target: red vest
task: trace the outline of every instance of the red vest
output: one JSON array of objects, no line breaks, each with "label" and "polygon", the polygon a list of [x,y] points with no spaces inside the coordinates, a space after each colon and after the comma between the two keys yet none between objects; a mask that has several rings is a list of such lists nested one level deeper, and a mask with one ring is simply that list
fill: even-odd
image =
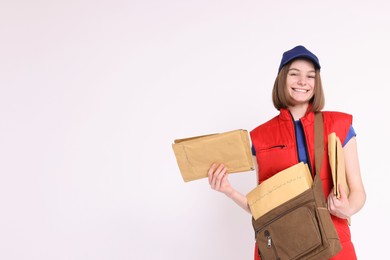
[{"label": "red vest", "polygon": [[[256,152],[256,157],[258,165],[258,177],[259,183],[274,175],[278,172],[291,166],[299,162],[298,155],[295,132],[294,120],[288,109],[281,109],[280,114],[267,122],[257,127],[250,132],[252,143]],[[324,127],[324,154],[320,176],[322,180],[324,195],[328,196],[333,186],[328,158],[328,135],[334,131],[343,144],[352,123],[352,116],[341,112],[329,112],[323,111]],[[315,173],[314,152],[314,113],[309,111],[301,120],[305,136],[308,154],[309,167],[312,173]],[[346,257],[345,252],[349,255],[354,254],[353,246],[351,242],[349,227],[346,220],[332,216],[333,221],[339,234],[340,240],[343,245],[343,250],[333,259],[340,259],[339,255]],[[352,256],[344,259],[354,259]],[[347,253],[344,249],[347,249]]]}]

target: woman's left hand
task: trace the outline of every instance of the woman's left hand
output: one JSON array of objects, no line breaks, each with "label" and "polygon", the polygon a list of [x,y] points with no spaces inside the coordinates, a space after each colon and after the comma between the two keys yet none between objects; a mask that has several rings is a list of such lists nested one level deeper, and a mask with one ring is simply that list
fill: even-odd
[{"label": "woman's left hand", "polygon": [[328,208],[328,209],[331,214],[343,219],[347,219],[351,216],[350,211],[350,207],[349,203],[348,196],[344,190],[344,189],[341,184],[339,184],[340,198],[337,198],[335,194],[334,196],[333,189],[330,193],[327,200]]}]

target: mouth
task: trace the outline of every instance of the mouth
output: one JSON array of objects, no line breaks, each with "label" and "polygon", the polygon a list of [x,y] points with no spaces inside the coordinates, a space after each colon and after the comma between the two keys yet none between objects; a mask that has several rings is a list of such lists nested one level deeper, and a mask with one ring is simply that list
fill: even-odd
[{"label": "mouth", "polygon": [[291,88],[293,89],[293,91],[302,93],[306,93],[310,90],[295,88]]}]

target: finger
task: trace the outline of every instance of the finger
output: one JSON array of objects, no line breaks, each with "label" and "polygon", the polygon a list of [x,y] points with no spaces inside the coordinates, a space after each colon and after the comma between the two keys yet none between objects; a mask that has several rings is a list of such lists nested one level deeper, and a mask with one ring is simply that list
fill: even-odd
[{"label": "finger", "polygon": [[214,181],[217,185],[218,181],[219,183],[223,175],[223,173],[225,170],[225,168],[223,164],[221,164],[217,169],[214,174]]},{"label": "finger", "polygon": [[210,186],[212,182],[212,177],[213,177],[216,166],[216,165],[214,162],[209,169],[208,172],[208,179]]},{"label": "finger", "polygon": [[216,170],[211,174],[211,178],[209,184],[210,182],[211,188],[216,190],[217,188],[216,189],[218,175],[220,174],[224,167],[224,165],[222,164],[219,165],[217,169],[216,167],[216,163],[213,168],[214,169]]},{"label": "finger", "polygon": [[330,193],[328,197],[328,210],[331,211],[334,209],[334,194],[332,193]]},{"label": "finger", "polygon": [[216,181],[217,176],[219,175],[222,170],[223,170],[224,166],[223,164],[220,164],[216,170],[215,169],[213,176],[212,175],[213,179],[212,177],[212,183],[215,183]]},{"label": "finger", "polygon": [[348,196],[343,187],[342,184],[339,184],[338,187],[340,194],[340,199],[343,199],[348,197]]},{"label": "finger", "polygon": [[228,176],[227,171],[226,171],[222,178],[221,183],[226,182],[228,182]]},{"label": "finger", "polygon": [[224,179],[225,174],[226,176],[227,169],[225,166],[215,177],[215,187],[218,191],[221,187],[222,183]]},{"label": "finger", "polygon": [[218,173],[222,171],[225,167],[224,164],[221,163],[217,169],[217,171]]}]

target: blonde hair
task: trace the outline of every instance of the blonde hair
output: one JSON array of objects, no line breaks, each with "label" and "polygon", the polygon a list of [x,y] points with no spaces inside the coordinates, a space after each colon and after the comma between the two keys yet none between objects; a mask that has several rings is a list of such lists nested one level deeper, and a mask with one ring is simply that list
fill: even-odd
[{"label": "blonde hair", "polygon": [[[292,101],[290,96],[287,91],[286,86],[286,82],[288,71],[292,62],[292,61],[282,67],[275,80],[272,92],[272,99],[274,107],[278,110],[282,108],[286,108],[292,105]],[[320,70],[316,68],[315,79],[315,83],[314,94],[310,102],[311,104],[310,108],[310,112],[314,112],[321,111],[325,104],[325,99],[320,74]]]}]

